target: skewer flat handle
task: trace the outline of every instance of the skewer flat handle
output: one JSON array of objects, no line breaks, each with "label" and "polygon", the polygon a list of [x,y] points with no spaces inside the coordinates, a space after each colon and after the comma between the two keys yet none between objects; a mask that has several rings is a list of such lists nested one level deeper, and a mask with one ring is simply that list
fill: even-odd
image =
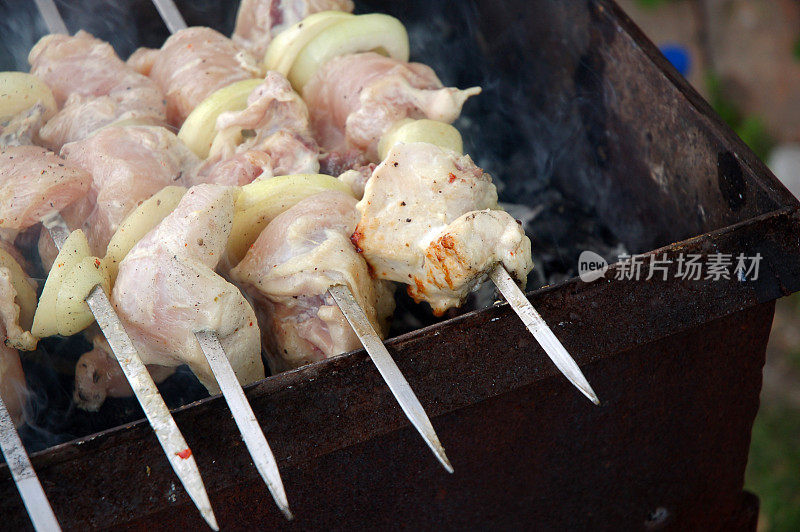
[{"label": "skewer flat handle", "polygon": [[174,2],[171,0],[153,0],[153,2],[171,34],[187,28],[187,25]]}]

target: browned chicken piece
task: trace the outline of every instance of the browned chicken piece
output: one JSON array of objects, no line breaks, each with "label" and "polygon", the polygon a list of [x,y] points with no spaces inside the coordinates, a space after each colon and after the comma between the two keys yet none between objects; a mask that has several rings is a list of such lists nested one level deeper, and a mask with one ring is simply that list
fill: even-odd
[{"label": "browned chicken piece", "polygon": [[142,124],[163,125],[166,119],[166,107],[162,93],[152,80],[130,68],[117,56],[110,44],[95,38],[87,32],[79,31],[75,36],[61,35],[49,35],[43,38],[34,46],[29,55],[32,73],[39,77],[50,87],[61,110],[41,128],[39,135],[45,146],[57,151],[63,144],[85,138],[92,132],[106,125],[124,120],[136,120]]},{"label": "browned chicken piece", "polygon": [[259,65],[252,56],[229,39],[213,29],[202,27],[191,27],[177,32],[168,38],[155,57],[148,57],[142,52],[141,60],[153,61],[149,74],[166,96],[168,123],[179,128],[193,109],[212,93],[235,82],[255,77],[259,77],[263,74]]},{"label": "browned chicken piece", "polygon": [[364,152],[369,161],[378,162],[377,146],[382,135],[398,121],[407,118],[426,118],[451,123],[460,115],[463,104],[471,96],[480,93],[480,87],[463,90],[444,87],[432,69],[420,63],[407,63],[371,52],[337,57],[323,64],[303,89],[303,96],[309,108],[314,134],[324,151],[340,152],[355,148]]},{"label": "browned chicken piece", "polygon": [[334,285],[343,284],[349,287],[375,329],[385,336],[388,319],[395,306],[390,284],[372,279],[365,261],[357,254],[348,239],[358,220],[355,199],[343,193],[330,191],[318,194],[304,200],[276,217],[262,232],[239,265],[231,271],[231,278],[241,284],[254,301],[262,334],[262,341],[272,372],[276,373],[360,348],[359,340],[327,290]]},{"label": "browned chicken piece", "polygon": [[496,189],[491,180],[469,157],[428,143],[398,143],[391,149],[384,162],[379,165],[366,185],[363,199],[356,205],[361,217],[351,241],[363,254],[377,278],[399,282],[407,285],[409,294],[416,302],[427,301],[438,316],[451,307],[461,305],[469,292],[486,279],[490,270],[500,262],[523,288],[528,274],[533,268],[530,242],[521,225],[506,212],[498,209]]},{"label": "browned chicken piece", "polygon": [[271,40],[279,33],[290,26],[301,21],[309,15],[322,11],[337,11],[352,12],[354,8],[353,0],[243,0],[240,5],[232,38],[237,43],[255,55],[258,59],[262,59]]}]

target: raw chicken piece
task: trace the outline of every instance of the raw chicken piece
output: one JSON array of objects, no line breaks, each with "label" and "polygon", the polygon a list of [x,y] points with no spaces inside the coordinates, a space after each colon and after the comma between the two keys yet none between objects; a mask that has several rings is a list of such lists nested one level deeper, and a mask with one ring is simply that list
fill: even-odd
[{"label": "raw chicken piece", "polygon": [[367,183],[363,199],[356,205],[362,217],[352,237],[352,242],[364,255],[376,277],[408,284],[408,294],[416,301],[427,301],[438,316],[448,309],[461,304],[469,292],[485,279],[489,270],[500,262],[524,288],[527,275],[533,268],[530,241],[519,223],[506,212],[497,209],[497,192],[489,177],[466,156],[426,143],[395,144]]},{"label": "raw chicken piece", "polygon": [[339,11],[352,12],[354,8],[353,0],[243,0],[240,5],[232,38],[238,44],[247,49],[259,59],[262,59],[271,40],[280,32],[310,15],[322,11]]},{"label": "raw chicken piece", "polygon": [[239,290],[213,271],[223,254],[232,225],[235,193],[234,189],[217,185],[198,185],[189,190],[174,211],[140,241],[120,264],[118,277],[112,292],[112,300],[117,312],[138,349],[144,363],[166,366],[188,365],[210,393],[219,393],[219,387],[194,335],[197,330],[215,330],[239,380],[244,385],[265,377],[260,352],[259,330],[253,310]]},{"label": "raw chicken piece", "polygon": [[143,56],[142,59],[152,60],[152,66],[149,74],[166,95],[167,105],[167,119],[171,125],[179,127],[194,108],[215,91],[238,81],[260,76],[262,73],[254,58],[226,37],[213,29],[202,27],[192,27],[177,32],[168,38],[154,59]]},{"label": "raw chicken piece", "polygon": [[[75,389],[73,395],[73,399],[77,407],[89,411],[98,411],[107,397],[130,397],[135,395],[104,337],[97,335],[93,340],[94,348],[80,357],[75,367]],[[175,367],[168,367],[149,365],[148,369],[155,383],[161,383],[175,372]]]},{"label": "raw chicken piece", "polygon": [[166,108],[162,93],[153,81],[129,67],[117,56],[111,46],[84,31],[79,31],[75,36],[59,35],[49,35],[41,39],[32,49],[29,55],[29,61],[32,67],[31,72],[41,78],[50,87],[61,110],[41,128],[39,135],[45,145],[56,151],[65,143],[82,139],[101,127],[118,121],[135,119],[143,123],[157,125],[164,124],[166,117]]},{"label": "raw chicken piece", "polygon": [[480,88],[476,87],[464,90],[445,88],[431,68],[420,63],[407,63],[371,52],[337,57],[324,64],[304,87],[303,96],[311,113],[312,127],[318,141],[325,151],[342,151],[354,147],[365,152],[369,161],[378,162],[377,145],[381,137],[395,122],[407,118],[425,118],[450,123],[460,116],[462,105],[469,97],[480,93]]},{"label": "raw chicken piece", "polygon": [[[20,322],[20,308],[16,301],[17,293],[12,284],[11,275],[7,268],[0,266],[0,331],[3,337],[3,343],[6,347],[31,351],[35,349],[39,339],[32,335],[30,331],[23,328]],[[25,326],[30,328],[30,323]]]},{"label": "raw chicken piece", "polygon": [[319,172],[318,148],[310,132],[308,110],[304,102],[293,90],[287,79],[278,72],[269,71],[261,84],[252,91],[248,98],[247,107],[241,111],[223,113],[217,118],[216,128],[219,133],[211,151],[224,159],[230,157],[234,154],[254,150],[263,152],[269,155],[274,175],[285,175]]},{"label": "raw chicken piece", "polygon": [[155,49],[143,47],[138,49],[127,59],[126,64],[133,69],[143,75],[149,76],[156,59],[160,51],[159,49]]},{"label": "raw chicken piece", "polygon": [[[87,237],[93,254],[100,257],[105,256],[108,243],[122,221],[142,202],[166,186],[173,185],[185,185],[192,182],[192,174],[200,164],[199,160],[173,133],[162,127],[140,126],[110,127],[102,129],[87,139],[65,145],[61,152],[67,161],[82,168],[92,176],[90,192],[62,212],[71,229],[82,228]],[[47,232],[41,232],[39,246],[40,255],[47,266],[51,263],[57,252],[51,238]]]},{"label": "raw chicken piece", "polygon": [[22,230],[39,222],[50,213],[60,211],[77,199],[85,195],[91,183],[91,177],[84,170],[60,158],[56,154],[37,146],[12,146],[0,150],[0,227],[15,230]]},{"label": "raw chicken piece", "polygon": [[[27,398],[28,392],[23,371],[18,354],[16,350],[5,346],[4,342],[0,342],[0,395],[2,398],[15,426],[19,427],[22,423],[23,419],[23,408]],[[4,335],[4,331],[0,330],[0,340]]]},{"label": "raw chicken piece", "polygon": [[374,170],[377,166],[374,162],[369,164],[357,167],[354,169],[348,170],[338,175],[338,179],[350,186],[354,197],[360,199],[363,197],[366,184],[371,177]]},{"label": "raw chicken piece", "polygon": [[332,285],[343,284],[349,286],[376,330],[383,334],[387,331],[386,323],[394,308],[394,301],[389,283],[375,282],[370,276],[366,262],[356,253],[348,239],[358,220],[354,199],[344,193],[331,191],[318,194],[304,200],[276,217],[264,230],[238,266],[231,271],[231,278],[242,284],[255,302],[264,344],[271,370],[275,373],[347,352],[360,347],[358,338],[327,291]]}]

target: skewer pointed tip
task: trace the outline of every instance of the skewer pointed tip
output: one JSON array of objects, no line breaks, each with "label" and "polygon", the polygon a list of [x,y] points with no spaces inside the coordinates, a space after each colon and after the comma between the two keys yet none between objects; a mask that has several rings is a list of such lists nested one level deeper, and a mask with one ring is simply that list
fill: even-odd
[{"label": "skewer pointed tip", "polygon": [[447,457],[443,455],[441,460],[440,458],[440,460],[445,469],[448,473],[452,474],[454,473],[454,469],[452,465]]},{"label": "skewer pointed tip", "polygon": [[577,364],[564,347],[541,316],[534,308],[523,292],[509,274],[503,265],[499,263],[490,273],[490,277],[514,311],[520,318],[524,324],[559,370],[575,387],[595,404],[599,406],[600,401]]},{"label": "skewer pointed tip", "polygon": [[203,517],[211,529],[217,532],[219,531],[219,527],[212,509],[208,508],[202,512]]},{"label": "skewer pointed tip", "polygon": [[281,507],[281,510],[287,520],[291,521],[295,518],[294,517],[291,511],[288,506],[284,507]]}]

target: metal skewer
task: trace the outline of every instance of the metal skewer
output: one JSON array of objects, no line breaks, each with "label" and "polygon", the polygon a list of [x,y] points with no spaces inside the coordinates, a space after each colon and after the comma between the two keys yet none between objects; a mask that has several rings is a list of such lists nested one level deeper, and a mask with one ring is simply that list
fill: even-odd
[{"label": "metal skewer", "polygon": [[[131,387],[175,472],[192,500],[206,521],[213,530],[219,530],[212,508],[198,468],[193,455],[150,375],[123,326],[102,286],[96,285],[87,298],[86,302],[105,336]],[[46,217],[43,223],[60,250],[69,234],[69,230],[59,212]]]},{"label": "metal skewer", "polygon": [[288,505],[288,501],[276,461],[257,419],[231,366],[228,358],[214,331],[198,331],[195,335],[221,389],[254,463],[262,478],[265,482],[276,503],[287,519],[292,520],[293,516]]},{"label": "metal skewer", "polygon": [[[391,357],[348,287],[341,285],[329,289],[330,293],[354,330],[406,415],[448,472],[452,473],[453,469],[426,413],[410,386]],[[164,20],[171,33],[187,27],[179,11],[172,0],[152,0]],[[232,411],[235,411],[222,384],[217,376],[220,385]],[[272,492],[276,502],[281,506],[278,497]],[[265,476],[265,480],[272,491],[272,485]],[[211,363],[209,354],[204,347],[204,352]],[[289,516],[287,507],[284,513]],[[215,375],[217,370],[212,365]],[[228,358],[222,357],[226,363]],[[245,433],[240,424],[240,429]],[[234,380],[238,386],[238,381]]]},{"label": "metal skewer", "polygon": [[360,306],[355,299],[350,288],[341,284],[330,288],[328,292],[333,298],[345,316],[367,352],[408,418],[426,442],[438,460],[449,473],[453,473],[453,468],[444,450],[424,409]]},{"label": "metal skewer", "polygon": [[490,273],[490,277],[505,298],[556,366],[567,379],[595,404],[599,406],[599,399],[593,390],[577,364],[569,354],[540,315],[533,306],[502,264],[498,264]]},{"label": "metal skewer", "polygon": [[[205,487],[194,457],[150,375],[123,326],[103,288],[99,285],[93,288],[86,300],[87,304],[104,334],[131,387],[177,476],[204,519],[213,530],[219,530]],[[68,33],[64,23],[53,0],[35,0],[48,28],[51,33]],[[70,232],[60,213],[56,212],[45,218],[42,222],[60,251]]]},{"label": "metal skewer", "polygon": [[11,417],[1,397],[0,398],[0,448],[34,527],[37,532],[54,531],[61,531],[60,527],[40,482],[35,472]]}]

